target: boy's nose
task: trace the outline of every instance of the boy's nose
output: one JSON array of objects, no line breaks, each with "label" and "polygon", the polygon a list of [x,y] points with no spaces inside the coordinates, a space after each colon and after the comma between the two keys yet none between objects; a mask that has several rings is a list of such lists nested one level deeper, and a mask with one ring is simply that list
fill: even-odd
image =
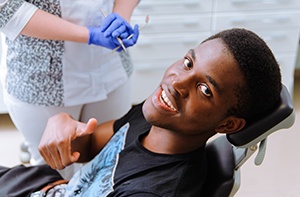
[{"label": "boy's nose", "polygon": [[188,95],[190,85],[189,80],[190,82],[190,78],[189,75],[176,75],[178,76],[173,76],[172,81],[172,86],[174,89],[181,97],[186,98]]}]

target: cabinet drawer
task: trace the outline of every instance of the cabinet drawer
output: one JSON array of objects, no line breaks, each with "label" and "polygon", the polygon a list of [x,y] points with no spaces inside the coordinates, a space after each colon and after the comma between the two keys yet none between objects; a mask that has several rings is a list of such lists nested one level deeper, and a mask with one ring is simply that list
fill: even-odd
[{"label": "cabinet drawer", "polygon": [[158,69],[159,70],[153,70],[145,72],[140,72],[135,70],[132,75],[130,81],[131,79],[131,93],[132,103],[134,104],[142,102],[144,100],[150,96],[158,86],[162,79],[162,78],[165,71],[163,68],[162,70]]},{"label": "cabinet drawer", "polygon": [[277,52],[290,52],[294,54],[296,53],[298,45],[299,36],[299,32],[298,27],[297,29],[287,30],[277,30],[277,29],[265,31],[257,31],[257,34],[261,36],[270,47],[273,51],[274,53]]},{"label": "cabinet drawer", "polygon": [[173,59],[166,59],[146,60],[148,61],[142,60],[133,60],[134,70],[130,80],[131,80],[131,87],[132,97],[133,103],[138,103],[142,101],[148,97],[158,86],[162,79],[165,72],[167,68],[177,60],[180,58],[175,58]]},{"label": "cabinet drawer", "polygon": [[163,59],[155,59],[144,61],[146,60],[133,60],[134,70],[140,73],[145,73],[153,71],[161,70],[164,71],[170,66],[182,57],[173,57],[175,58]]},{"label": "cabinet drawer", "polygon": [[222,13],[216,14],[213,18],[213,27],[216,27],[220,29],[224,29],[230,27],[237,27],[254,28],[258,29],[259,28],[263,29],[274,28],[280,29],[284,28],[299,27],[300,9],[299,11],[271,12],[248,13],[250,12],[244,13]]},{"label": "cabinet drawer", "polygon": [[300,1],[298,0],[216,0],[215,7],[215,11],[218,12],[222,12],[243,11],[253,11],[264,10],[285,9],[295,9],[300,8]]},{"label": "cabinet drawer", "polygon": [[189,49],[194,48],[202,41],[211,34],[208,32],[200,32],[196,34],[168,34],[148,35],[142,34],[139,39],[138,43],[133,47],[129,49],[133,60],[142,60],[165,59],[171,59],[183,57]]},{"label": "cabinet drawer", "polygon": [[[211,14],[205,14],[201,15],[161,15],[159,16],[155,15],[151,15],[150,18],[149,22],[146,27],[142,30],[141,29],[141,34],[156,33],[174,33],[172,32],[181,33],[189,32],[202,31],[209,31],[211,27]],[[145,22],[145,16],[136,16],[132,18],[131,23],[132,25],[136,24],[143,25]]]},{"label": "cabinet drawer", "polygon": [[288,89],[291,94],[293,94],[294,73],[295,69],[296,55],[296,53],[277,53],[279,54],[275,54],[275,56],[280,66],[282,78],[282,82]]},{"label": "cabinet drawer", "polygon": [[[277,52],[287,52],[296,53],[297,48],[298,46],[299,34],[299,30],[298,28],[290,29],[285,29],[277,28],[265,30],[258,29],[252,28],[246,28],[254,32],[260,36],[268,45],[272,50],[274,53]],[[218,32],[222,29],[215,29],[214,32]]]},{"label": "cabinet drawer", "polygon": [[143,15],[147,14],[151,15],[160,14],[187,14],[196,13],[198,14],[202,12],[211,12],[212,10],[213,0],[154,0],[156,1],[150,0],[142,0],[134,11],[134,15]]}]

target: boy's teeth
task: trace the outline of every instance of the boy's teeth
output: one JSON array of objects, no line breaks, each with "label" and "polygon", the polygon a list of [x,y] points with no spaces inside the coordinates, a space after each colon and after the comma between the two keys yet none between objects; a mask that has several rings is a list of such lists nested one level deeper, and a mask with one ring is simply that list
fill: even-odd
[{"label": "boy's teeth", "polygon": [[161,96],[161,97],[165,104],[166,103],[172,110],[177,111],[175,107],[173,106],[171,102],[168,98],[164,90],[163,89]]}]

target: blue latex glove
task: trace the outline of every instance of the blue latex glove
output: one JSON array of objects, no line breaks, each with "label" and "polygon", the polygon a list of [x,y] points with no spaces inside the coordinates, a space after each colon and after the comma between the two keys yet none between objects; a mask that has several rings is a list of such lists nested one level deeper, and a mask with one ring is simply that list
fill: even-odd
[{"label": "blue latex glove", "polygon": [[[108,15],[105,19],[100,27],[88,27],[89,29],[90,35],[88,44],[93,44],[103,46],[110,49],[114,49],[116,47],[121,46],[116,38],[117,37],[118,37],[122,39],[124,45],[126,48],[132,46],[136,43],[139,36],[139,32],[138,25],[134,25],[134,30],[127,21],[119,15],[115,13],[111,13],[113,14]],[[129,39],[127,39],[129,35],[134,35]],[[121,47],[118,51],[122,51]]]},{"label": "blue latex glove", "polygon": [[123,39],[124,38],[128,37],[129,35],[133,33],[133,31],[131,25],[122,17],[118,14],[117,13],[113,13],[111,14],[110,14],[106,17],[101,26],[101,30],[106,34],[103,34],[107,37],[111,36],[116,37],[118,36]]},{"label": "blue latex glove", "polygon": [[88,28],[89,32],[89,36],[88,43],[90,45],[92,44],[104,47],[109,49],[113,49],[119,46],[119,44],[116,38],[117,37],[106,37],[104,36],[104,32],[102,32],[100,27],[93,27],[89,26]]}]

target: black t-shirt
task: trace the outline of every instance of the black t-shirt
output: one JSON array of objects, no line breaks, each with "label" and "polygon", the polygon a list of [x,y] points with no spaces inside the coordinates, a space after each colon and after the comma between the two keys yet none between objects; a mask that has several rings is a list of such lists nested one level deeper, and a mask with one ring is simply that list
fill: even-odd
[{"label": "black t-shirt", "polygon": [[115,122],[114,127],[115,134],[96,157],[82,168],[78,173],[76,173],[70,181],[66,190],[66,195],[69,196],[121,197],[129,196],[142,197],[154,196],[173,197],[199,197],[202,186],[206,176],[206,171],[207,167],[204,147],[189,153],[172,155],[154,153],[144,148],[140,142],[141,138],[148,134],[151,126],[145,119],[142,113],[142,104],[135,106],[123,117]]},{"label": "black t-shirt", "polygon": [[151,126],[145,119],[142,113],[142,104],[139,104],[131,109],[129,113],[115,123],[114,130],[118,131],[120,127],[129,122],[129,127],[124,150],[120,154],[119,161],[117,165],[114,181],[115,183],[114,187],[115,191],[108,196],[118,196],[120,193],[123,196],[168,196],[172,197],[179,196],[185,196],[190,197],[195,196],[199,197],[202,186],[206,176],[206,161],[204,152],[204,148],[202,148],[187,154],[168,155],[164,154],[157,154],[149,151],[142,146],[140,142],[141,137],[149,132]]}]

